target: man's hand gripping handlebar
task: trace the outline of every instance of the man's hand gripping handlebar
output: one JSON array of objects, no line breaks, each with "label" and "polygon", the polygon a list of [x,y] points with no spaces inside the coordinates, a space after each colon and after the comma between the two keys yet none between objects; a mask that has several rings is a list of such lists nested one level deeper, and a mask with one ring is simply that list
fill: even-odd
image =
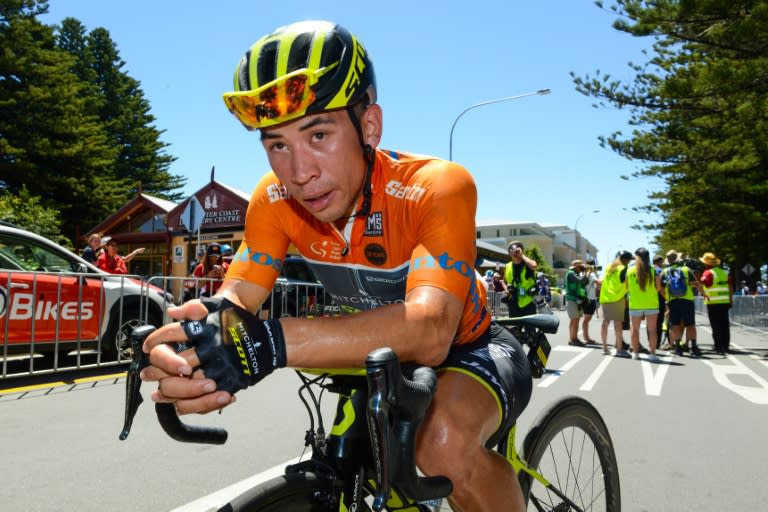
[{"label": "man's hand gripping handlebar", "polygon": [[[126,387],[125,416],[123,429],[119,437],[120,440],[125,440],[129,435],[132,423],[139,406],[143,401],[140,391],[141,381],[139,375],[142,369],[148,366],[148,357],[142,350],[143,341],[156,329],[152,326],[146,325],[134,329],[130,336],[130,340],[132,351],[132,361],[127,372]],[[156,403],[155,408],[158,420],[165,432],[173,439],[182,442],[189,442],[209,444],[222,444],[226,442],[228,434],[224,429],[213,427],[206,427],[190,426],[181,422],[176,412],[174,405],[169,403]]]}]

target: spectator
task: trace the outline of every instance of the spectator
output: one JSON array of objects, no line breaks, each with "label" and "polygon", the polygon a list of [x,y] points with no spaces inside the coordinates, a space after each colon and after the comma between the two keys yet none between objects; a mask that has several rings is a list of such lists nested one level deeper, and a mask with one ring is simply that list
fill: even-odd
[{"label": "spectator", "polygon": [[762,281],[758,281],[756,287],[756,291],[757,295],[768,295],[768,286],[764,283]]},{"label": "spectator", "polygon": [[[665,327],[666,321],[666,301],[664,295],[664,290],[662,286],[658,293],[659,297],[659,311],[657,319],[657,339],[658,347],[664,350],[671,350],[672,347],[667,338],[667,342],[663,347],[662,344],[664,333],[668,332]],[[653,259],[653,264],[656,275],[660,278],[663,268],[664,257],[660,255],[656,255]],[[647,333],[648,339],[650,339],[650,333]],[[646,327],[648,329],[647,324]]]},{"label": "spectator", "polygon": [[498,293],[507,293],[507,287],[505,283],[502,279],[500,273],[494,272],[492,275],[492,280],[490,286],[491,291]]},{"label": "spectator", "polygon": [[549,281],[545,274],[542,272],[537,273],[537,294],[542,297],[543,297],[547,305],[551,305],[552,296]]},{"label": "spectator", "polygon": [[586,344],[597,344],[597,341],[591,338],[589,334],[589,323],[592,317],[595,313],[597,309],[597,284],[598,278],[595,272],[594,261],[588,261],[585,270],[585,274],[587,281],[585,286],[586,292],[586,298],[583,306],[582,331],[583,339]]},{"label": "spectator", "polygon": [[746,296],[750,295],[751,293],[750,289],[746,281],[742,279],[741,284],[741,295]]},{"label": "spectator", "polygon": [[573,261],[565,277],[565,290],[567,302],[566,308],[569,319],[569,345],[582,347],[586,344],[578,339],[578,331],[579,321],[583,314],[583,309],[586,299],[586,286],[588,279],[586,275],[584,275],[585,265],[582,260],[578,259]]},{"label": "spectator", "polygon": [[221,245],[222,253],[222,260],[229,265],[231,262],[233,258],[233,251],[232,247],[228,244],[223,244]]},{"label": "spectator", "polygon": [[113,274],[127,274],[127,268],[123,257],[118,254],[118,242],[113,239],[109,239],[106,244],[105,249],[98,257],[96,261],[96,266],[103,271]]},{"label": "spectator", "polygon": [[706,252],[699,260],[706,266],[701,278],[704,295],[704,299],[711,328],[715,351],[720,355],[724,355],[729,352],[730,336],[730,328],[729,311],[732,305],[733,285],[728,271],[721,266],[721,261],[711,252]]},{"label": "spectator", "polygon": [[659,306],[659,292],[662,290],[660,276],[656,276],[655,269],[651,263],[649,253],[645,248],[638,248],[635,252],[635,265],[627,269],[628,300],[629,314],[631,325],[631,337],[632,359],[639,360],[640,346],[639,334],[641,323],[644,317],[646,323],[650,349],[648,360],[652,362],[659,362],[656,352],[658,342],[656,326],[658,320]]},{"label": "spectator", "polygon": [[[700,282],[692,271],[680,261],[680,254],[673,250],[669,250],[666,256],[667,267],[662,271],[661,282],[665,290],[665,296],[669,310],[669,332],[676,355],[681,356],[687,349],[690,341],[690,352],[692,356],[700,356],[701,352],[697,344],[697,334],[695,322],[695,309],[693,291],[695,287],[701,295],[703,294]],[[686,342],[682,342],[682,326],[685,327]]]},{"label": "spectator", "polygon": [[603,346],[603,354],[608,355],[610,352],[607,345],[609,323],[613,323],[615,338],[616,356],[629,356],[629,352],[625,349],[622,337],[622,326],[626,304],[627,284],[626,279],[627,265],[633,256],[627,251],[620,252],[613,262],[606,269],[601,284],[599,300],[602,310],[601,339]]},{"label": "spectator", "polygon": [[95,264],[98,257],[103,250],[102,245],[102,238],[100,233],[92,233],[88,238],[87,245],[83,251],[82,258],[86,261],[92,264]]},{"label": "spectator", "polygon": [[192,274],[195,277],[207,279],[200,286],[199,297],[209,297],[216,293],[222,284],[225,275],[230,265],[223,261],[221,246],[217,243],[210,243],[206,249],[206,257],[202,262],[197,265]]},{"label": "spectator", "polygon": [[493,277],[494,272],[493,271],[489,269],[490,270],[486,270],[482,277],[482,278],[486,284],[486,289],[490,290],[492,285]]},{"label": "spectator", "polygon": [[508,250],[511,260],[506,264],[504,278],[507,286],[508,296],[509,317],[517,317],[536,314],[537,310],[532,298],[536,291],[536,284],[535,273],[538,263],[524,254],[524,247],[521,241],[513,241],[508,244]]}]

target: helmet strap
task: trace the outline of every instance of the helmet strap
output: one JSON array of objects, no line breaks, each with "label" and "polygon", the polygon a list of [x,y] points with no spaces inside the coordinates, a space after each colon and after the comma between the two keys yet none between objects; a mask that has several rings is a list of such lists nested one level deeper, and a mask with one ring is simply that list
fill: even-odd
[{"label": "helmet strap", "polygon": [[355,104],[347,107],[347,111],[351,121],[358,135],[363,152],[364,158],[366,162],[366,173],[363,186],[363,203],[361,208],[352,217],[360,216],[367,217],[370,213],[372,194],[372,176],[373,166],[375,159],[375,153],[373,149],[369,144],[365,143],[359,118],[354,111]]}]

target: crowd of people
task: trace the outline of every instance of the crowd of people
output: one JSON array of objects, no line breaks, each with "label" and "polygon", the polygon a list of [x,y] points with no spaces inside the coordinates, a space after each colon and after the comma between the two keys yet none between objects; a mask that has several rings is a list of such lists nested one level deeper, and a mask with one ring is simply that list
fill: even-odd
[{"label": "crowd of people", "polygon": [[[730,351],[729,310],[733,303],[734,289],[731,276],[720,260],[710,251],[695,260],[686,259],[675,250],[668,251],[665,257],[658,255],[652,259],[647,249],[639,248],[633,253],[621,250],[598,278],[592,261],[587,263],[579,259],[572,261],[565,278],[566,309],[569,319],[569,344],[577,347],[598,343],[589,336],[589,323],[598,306],[602,317],[600,336],[604,354],[639,359],[640,353],[647,353],[649,362],[658,362],[657,350],[673,351],[678,356],[688,351],[693,357],[702,355],[697,342],[694,296],[703,297],[712,331],[715,351],[723,356]],[[644,319],[648,349],[641,344],[641,326]],[[609,330],[614,332],[614,350],[608,348]],[[622,331],[630,330],[630,344],[625,343]],[[583,340],[578,338],[580,322]]]},{"label": "crowd of people", "polygon": [[90,263],[94,264],[97,268],[109,273],[123,275],[128,273],[127,263],[131,261],[134,257],[145,252],[145,248],[138,248],[125,256],[119,255],[119,245],[117,241],[108,236],[103,236],[99,233],[93,233],[88,238],[87,245],[82,254],[83,259]]},{"label": "crowd of people", "polygon": [[[207,297],[213,296],[221,286],[233,256],[233,248],[227,244],[219,244],[214,242],[207,245],[203,254],[190,265],[189,277],[198,279],[188,281],[185,291],[184,299],[188,300],[192,298]],[[103,236],[99,233],[92,233],[87,240],[87,244],[82,253],[82,258],[102,270],[111,274],[124,275],[129,273],[127,264],[136,256],[145,252],[145,248],[137,248],[125,256],[119,255],[119,243],[110,236]]]}]

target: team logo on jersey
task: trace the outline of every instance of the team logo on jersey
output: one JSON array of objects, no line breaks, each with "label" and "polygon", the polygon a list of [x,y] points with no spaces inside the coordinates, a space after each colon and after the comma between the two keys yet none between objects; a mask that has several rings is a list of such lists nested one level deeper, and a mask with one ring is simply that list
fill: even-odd
[{"label": "team logo on jersey", "polygon": [[368,244],[365,248],[364,254],[368,261],[369,261],[375,265],[380,266],[387,262],[387,257],[386,250],[381,245],[377,244]]},{"label": "team logo on jersey", "polygon": [[426,193],[426,189],[418,185],[404,185],[396,180],[392,180],[386,184],[385,193],[396,198],[413,201],[417,201],[423,197]]},{"label": "team logo on jersey", "polygon": [[289,195],[286,187],[280,184],[272,184],[267,187],[267,196],[270,202],[273,203],[283,199],[288,199]]},{"label": "team logo on jersey", "polygon": [[383,217],[382,212],[372,212],[367,219],[366,228],[363,236],[378,237],[383,236]]},{"label": "team logo on jersey", "polygon": [[310,245],[310,250],[315,254],[321,257],[321,259],[342,260],[343,246],[337,242],[326,240],[312,242]]}]

